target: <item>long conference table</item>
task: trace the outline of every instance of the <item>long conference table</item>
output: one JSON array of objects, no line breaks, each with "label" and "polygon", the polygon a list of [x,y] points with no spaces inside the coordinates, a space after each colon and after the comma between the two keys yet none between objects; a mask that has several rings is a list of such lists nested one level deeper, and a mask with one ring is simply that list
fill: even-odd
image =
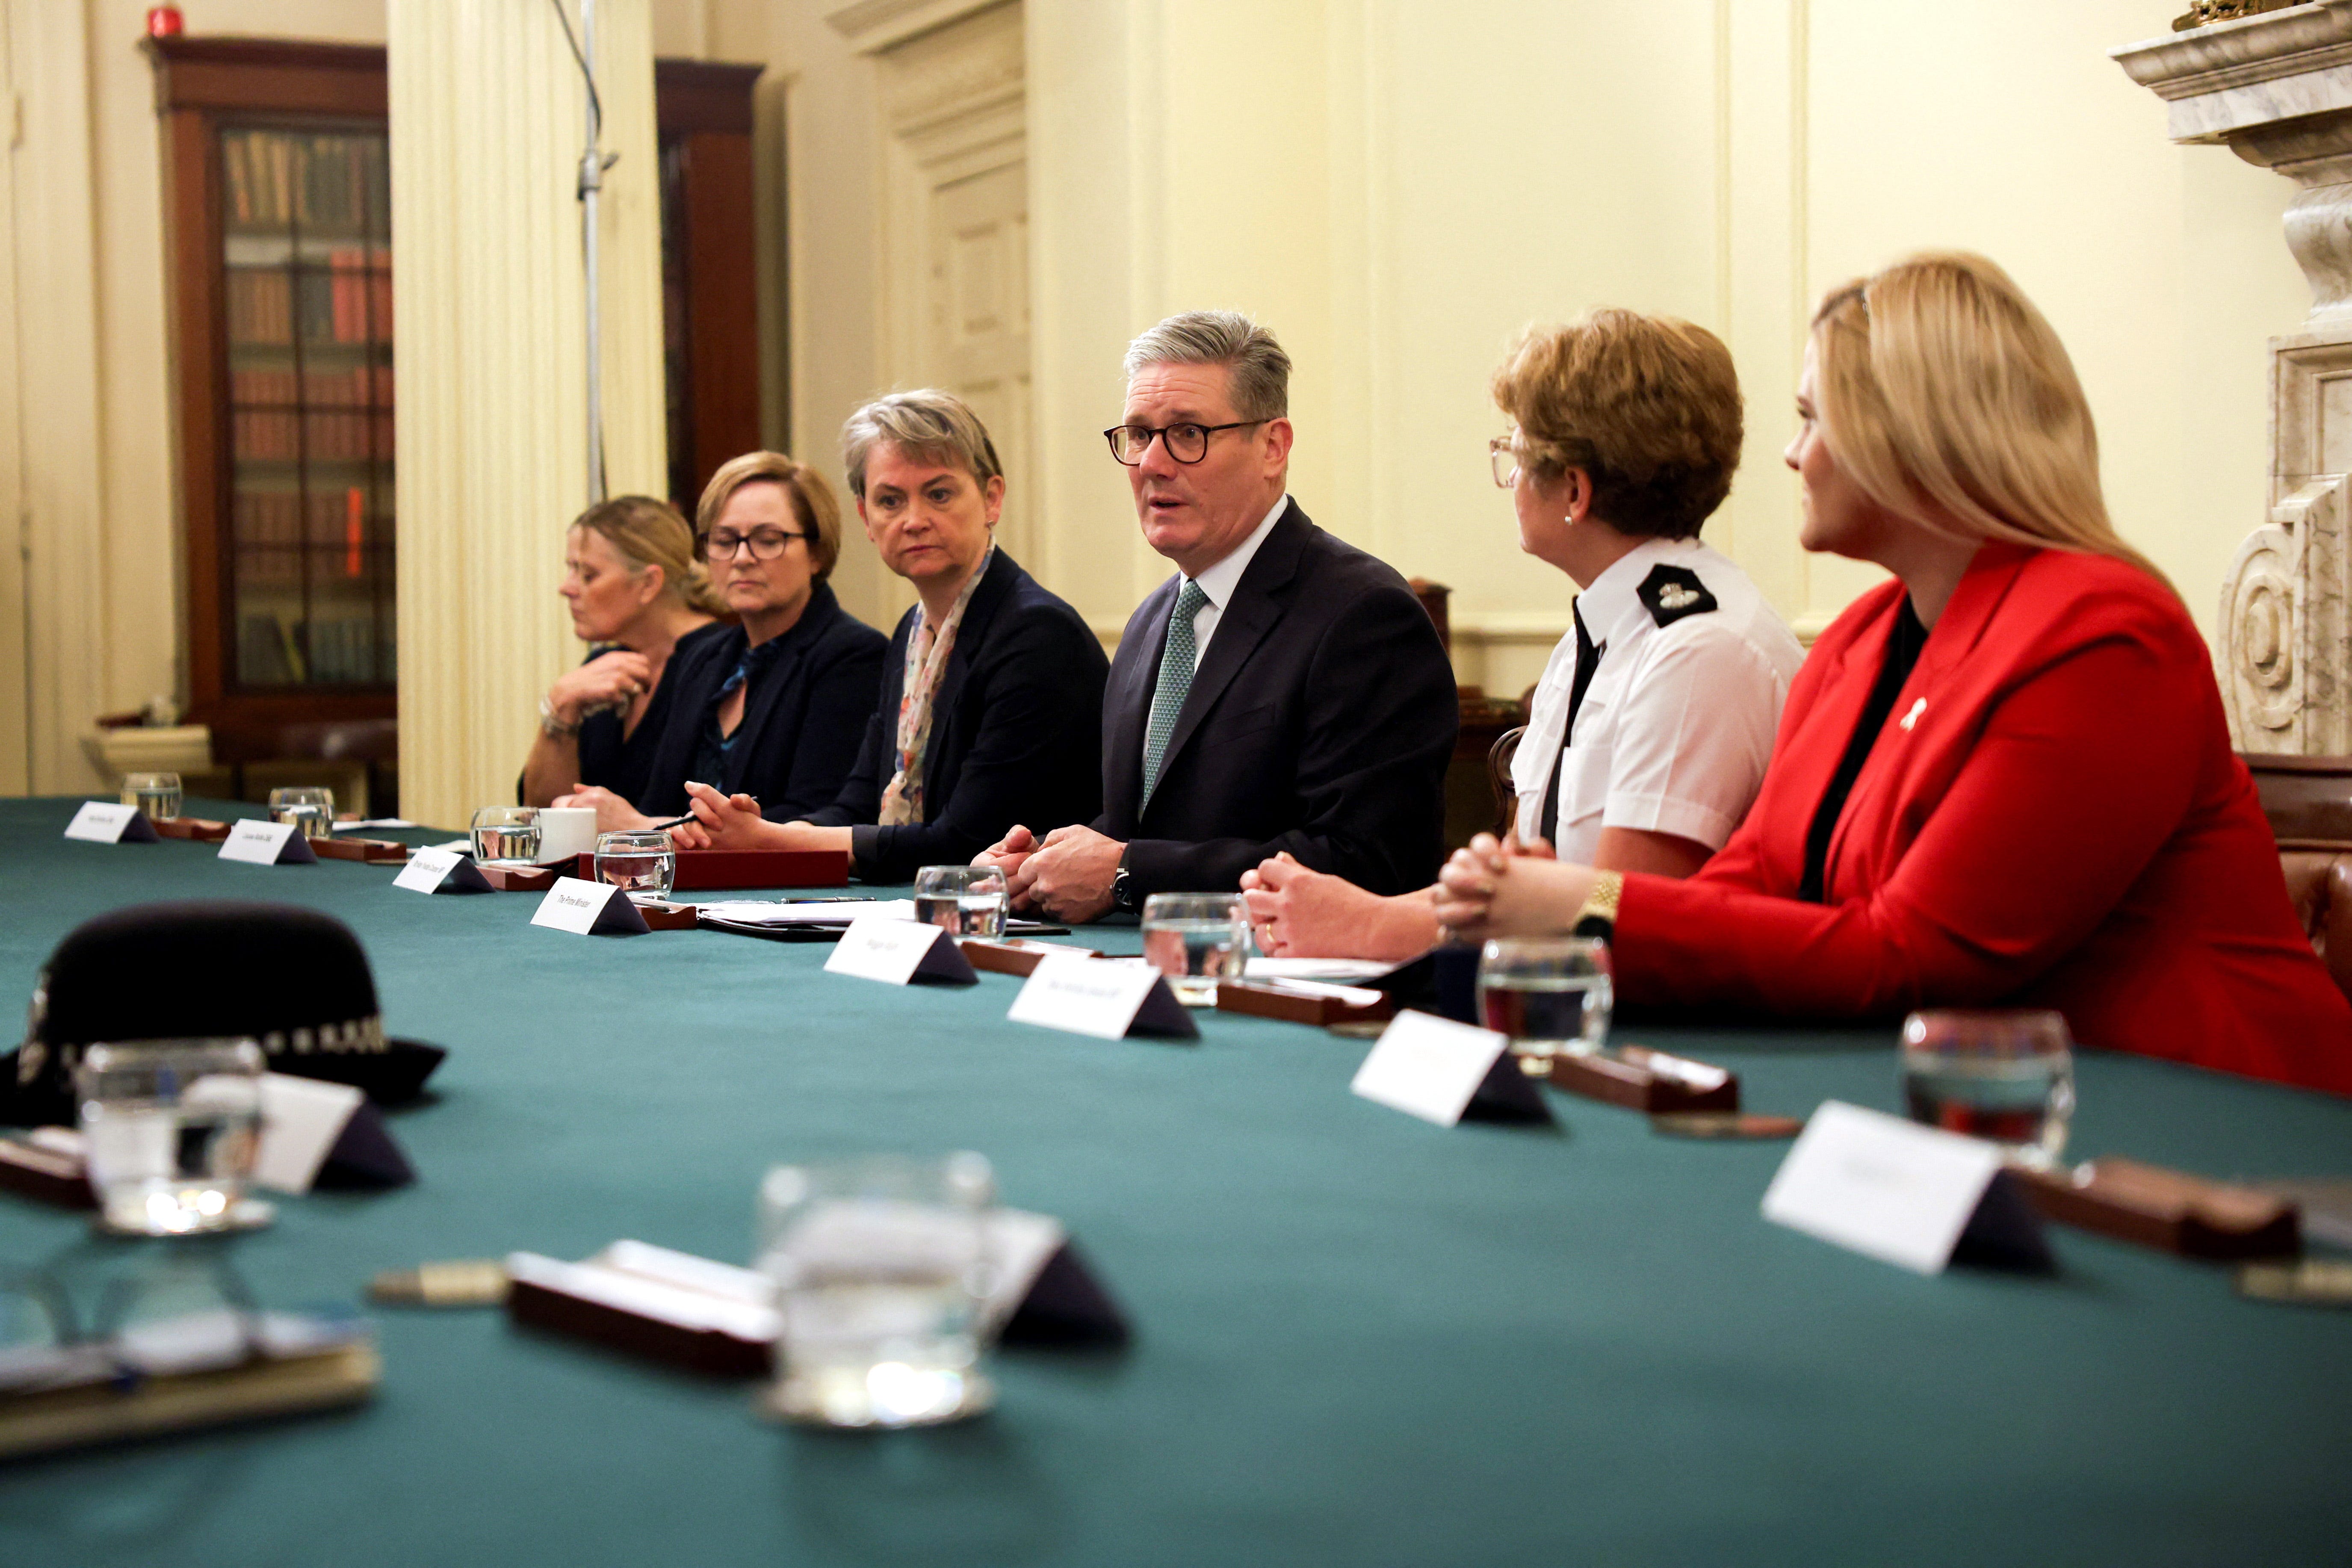
[{"label": "long conference table", "polygon": [[[216,861],[213,845],[94,846],[60,839],[73,800],[0,802],[0,1005],[17,1005],[55,942],[84,918],[140,900],[212,896],[300,902],[349,921],[368,948],[390,1032],[448,1047],[431,1101],[391,1120],[421,1179],[396,1192],[281,1199],[278,1223],[236,1244],[239,1268],[268,1305],[354,1300],[377,1269],[521,1249],[575,1258],[626,1237],[738,1263],[749,1258],[755,1182],[771,1163],[877,1151],[982,1151],[1009,1205],[1059,1215],[1136,1328],[1123,1350],[1000,1352],[997,1408],[963,1426],[890,1434],[814,1433],[755,1418],[749,1391],[512,1326],[499,1310],[376,1310],[383,1389],[357,1410],[0,1466],[0,1563],[44,1568],[131,1564],[1104,1564],[1796,1563],[2343,1564],[2352,1561],[2352,1312],[2241,1300],[2227,1271],[2063,1230],[2054,1278],[1958,1269],[1922,1279],[1765,1222],[1758,1202],[1788,1144],[1669,1139],[1631,1111],[1554,1095],[1557,1127],[1424,1124],[1348,1092],[1367,1043],[1293,1025],[1208,1012],[1198,1043],[1103,1042],[1007,1022],[1016,979],[899,989],[821,973],[829,949],[700,931],[587,939],[530,926],[534,895],[423,896],[393,889],[386,866],[252,867]],[[2125,1154],[2218,1176],[2352,1175],[2352,1103],[2116,1055],[2084,1053],[2072,1155]],[[1751,1109],[1803,1114],[1826,1098],[1896,1110],[1892,1028],[1624,1029],[1621,1035],[1736,1068]],[[0,1194],[0,1263],[25,1268],[106,1245],[77,1216]],[[1133,952],[1133,930],[1095,929],[1089,945]]]}]

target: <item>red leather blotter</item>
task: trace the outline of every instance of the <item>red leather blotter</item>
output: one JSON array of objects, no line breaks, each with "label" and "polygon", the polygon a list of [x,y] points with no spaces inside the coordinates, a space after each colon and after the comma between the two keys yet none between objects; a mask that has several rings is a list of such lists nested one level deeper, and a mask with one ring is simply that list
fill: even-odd
[{"label": "red leather blotter", "polygon": [[1654,1114],[1704,1110],[1738,1110],[1741,1102],[1738,1077],[1729,1070],[1632,1044],[1604,1055],[1562,1055],[1553,1058],[1549,1079],[1554,1087],[1580,1096]]},{"label": "red leather blotter", "polygon": [[394,841],[353,837],[312,838],[310,846],[317,858],[377,863],[404,863],[410,855],[407,847]]},{"label": "red leather blotter", "polygon": [[543,892],[553,887],[559,876],[558,868],[504,865],[477,862],[477,868],[492,888],[502,891]]},{"label": "red leather blotter", "polygon": [[[737,850],[706,849],[677,851],[673,890],[692,891],[835,887],[847,885],[850,857],[846,850]],[[575,875],[583,879],[594,879],[593,852],[582,852]]]},{"label": "red leather blotter", "polygon": [[1261,1016],[1323,1027],[1342,1023],[1385,1021],[1394,1016],[1393,1000],[1377,992],[1367,993],[1377,999],[1366,1004],[1342,993],[1357,991],[1356,987],[1323,986],[1309,989],[1303,985],[1224,981],[1218,983],[1216,1010]]},{"label": "red leather blotter", "polygon": [[1097,951],[1075,946],[1045,943],[1016,939],[999,941],[967,937],[959,942],[962,954],[973,969],[1027,977],[1046,956],[1058,953],[1091,958],[1101,956]]},{"label": "red leather blotter", "polygon": [[2016,1172],[2025,1191],[2045,1216],[2057,1222],[2189,1258],[2229,1260],[2292,1255],[2301,1252],[2300,1209],[2292,1200],[2122,1158],[2105,1158],[2069,1172]]},{"label": "red leather blotter", "polygon": [[651,931],[695,930],[698,921],[695,906],[664,901],[641,901],[636,904],[637,911]]},{"label": "red leather blotter", "polygon": [[0,1139],[0,1187],[47,1203],[70,1209],[89,1210],[100,1206],[87,1179],[84,1160],[79,1155],[24,1139]]},{"label": "red leather blotter", "polygon": [[154,819],[155,836],[160,838],[192,838],[200,844],[216,844],[228,837],[228,823],[215,822],[208,816],[160,816]]}]

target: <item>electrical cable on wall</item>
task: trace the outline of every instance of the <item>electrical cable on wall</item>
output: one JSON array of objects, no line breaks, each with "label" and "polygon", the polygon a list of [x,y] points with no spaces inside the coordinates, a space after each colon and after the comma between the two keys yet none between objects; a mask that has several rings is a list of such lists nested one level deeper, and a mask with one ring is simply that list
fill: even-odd
[{"label": "electrical cable on wall", "polygon": [[575,37],[562,0],[550,0],[583,77],[585,89],[585,143],[579,163],[576,195],[583,206],[583,257],[584,272],[588,504],[593,505],[606,499],[601,401],[601,305],[599,201],[604,174],[618,161],[618,153],[605,154],[600,151],[602,110],[593,73],[595,0],[581,0],[582,36]]}]

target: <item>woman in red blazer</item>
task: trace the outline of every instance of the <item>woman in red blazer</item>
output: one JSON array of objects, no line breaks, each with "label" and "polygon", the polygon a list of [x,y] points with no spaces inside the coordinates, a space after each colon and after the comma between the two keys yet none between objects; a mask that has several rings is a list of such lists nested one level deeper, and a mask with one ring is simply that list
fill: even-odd
[{"label": "woman in red blazer", "polygon": [[1816,316],[1799,394],[1801,429],[1786,456],[1804,481],[1803,545],[1885,564],[1895,578],[1861,597],[1824,633],[1793,682],[1760,796],[1733,839],[1687,882],[1507,856],[1483,838],[1445,868],[1438,915],[1465,934],[1554,930],[1612,917],[1617,986],[1627,1001],[1725,1005],[1781,1015],[1879,1017],[1922,1006],[2055,1006],[2084,1043],[2352,1094],[2352,1012],[2300,931],[2249,773],[2233,752],[2205,646],[2169,585],[2112,531],[2100,497],[2092,420],[2063,345],[2007,275],[1981,257],[1917,257],[1830,295]]}]

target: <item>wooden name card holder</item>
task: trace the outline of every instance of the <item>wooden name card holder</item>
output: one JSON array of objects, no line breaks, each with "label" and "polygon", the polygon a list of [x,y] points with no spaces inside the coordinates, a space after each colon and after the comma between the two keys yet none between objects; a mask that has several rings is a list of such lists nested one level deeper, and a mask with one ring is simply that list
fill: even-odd
[{"label": "wooden name card holder", "polygon": [[393,841],[356,837],[329,837],[311,839],[311,848],[319,858],[378,863],[404,864],[410,855],[407,846]]},{"label": "wooden name card holder", "polygon": [[513,1321],[714,1376],[761,1376],[770,1371],[780,1325],[768,1301],[768,1283],[751,1272],[632,1241],[620,1241],[578,1264],[520,1252],[505,1259],[510,1283],[504,1302]]},{"label": "wooden name card holder", "polygon": [[560,868],[545,868],[477,862],[477,868],[492,888],[499,890],[543,893],[553,887],[560,875]]},{"label": "wooden name card holder", "polygon": [[[677,851],[674,891],[707,891],[764,889],[836,887],[847,885],[850,858],[846,850],[736,850],[705,849]],[[593,852],[582,852],[576,875],[583,879],[594,879]]]},{"label": "wooden name card holder", "polygon": [[1737,1111],[1741,1105],[1738,1076],[1723,1068],[1631,1044],[1604,1055],[1559,1055],[1552,1059],[1549,1081],[1564,1091],[1653,1114],[1710,1110]]},{"label": "wooden name card holder", "polygon": [[959,943],[964,957],[973,969],[1005,973],[1026,978],[1049,955],[1059,953],[1092,958],[1102,956],[1096,951],[1079,947],[1013,939],[1000,941],[967,937]]},{"label": "wooden name card holder", "polygon": [[1223,981],[1217,985],[1216,1010],[1276,1019],[1326,1028],[1341,1024],[1384,1022],[1395,1015],[1392,998],[1363,988],[1276,983]]},{"label": "wooden name card holder", "polygon": [[641,901],[636,904],[638,912],[651,931],[691,931],[698,927],[698,916],[695,906],[664,901]]},{"label": "wooden name card holder", "polygon": [[2015,1172],[2029,1196],[2046,1217],[2063,1224],[2189,1258],[2224,1261],[2292,1255],[2301,1252],[2300,1209],[2289,1199],[2126,1159],[2105,1158],[2070,1171]]},{"label": "wooden name card holder", "polygon": [[215,820],[182,816],[152,819],[152,826],[160,837],[215,843],[225,840],[230,832],[230,824]]},{"label": "wooden name card holder", "polygon": [[69,1209],[90,1210],[100,1206],[88,1182],[83,1157],[35,1141],[42,1135],[37,1132],[32,1138],[0,1138],[0,1187],[47,1203]]}]

